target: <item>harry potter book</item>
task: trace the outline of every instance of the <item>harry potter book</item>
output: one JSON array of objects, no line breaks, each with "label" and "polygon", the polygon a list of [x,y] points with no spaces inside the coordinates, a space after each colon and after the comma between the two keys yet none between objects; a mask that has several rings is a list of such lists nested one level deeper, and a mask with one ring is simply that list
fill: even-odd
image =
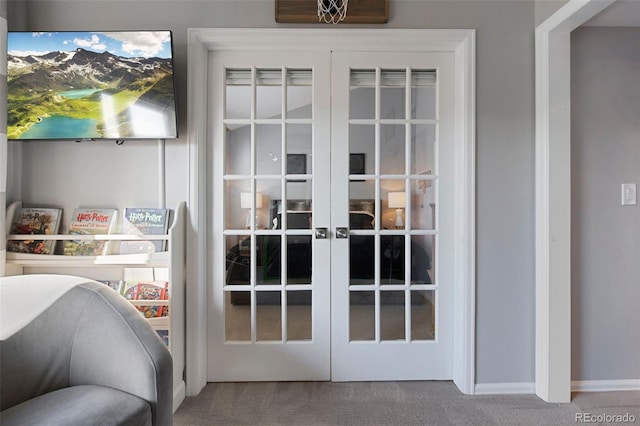
[{"label": "harry potter book", "polygon": [[55,234],[59,231],[62,210],[55,208],[44,208],[32,207],[30,208],[20,208],[15,211],[12,223],[10,229],[10,234],[23,234],[33,236],[22,240],[11,240],[7,241],[7,250],[12,252],[42,254],[53,254],[55,249],[56,240],[38,240],[36,235],[50,235]]},{"label": "harry potter book", "polygon": [[[69,227],[69,234],[88,235],[110,234],[114,232],[117,222],[117,209],[110,209],[76,208],[73,213]],[[92,256],[109,254],[109,241],[85,240],[80,239],[78,240],[69,240],[65,241],[63,255],[86,256]]]}]

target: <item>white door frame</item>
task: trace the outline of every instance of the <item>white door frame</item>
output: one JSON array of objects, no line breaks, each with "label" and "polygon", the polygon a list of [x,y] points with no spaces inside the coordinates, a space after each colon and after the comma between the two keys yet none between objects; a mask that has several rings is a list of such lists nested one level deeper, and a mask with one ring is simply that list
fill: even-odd
[{"label": "white door frame", "polygon": [[616,0],[571,0],[536,29],[535,37],[536,49],[536,82],[535,205],[536,236],[535,240],[536,300],[536,342],[535,371],[536,395],[548,402],[569,402],[571,397],[571,175],[570,163],[571,117],[570,32],[612,4]]},{"label": "white door frame", "polygon": [[206,384],[206,330],[208,293],[207,288],[208,231],[206,227],[207,209],[211,204],[206,192],[206,163],[208,140],[210,140],[209,109],[206,86],[208,81],[208,57],[210,52],[219,50],[250,51],[322,50],[343,51],[452,51],[455,56],[455,138],[457,163],[455,172],[459,190],[455,196],[455,255],[454,298],[456,307],[454,313],[454,355],[453,370],[454,382],[463,393],[473,394],[475,385],[475,30],[327,29],[289,29],[217,28],[213,29],[189,29],[188,46],[188,115],[190,228],[187,233],[187,307],[186,392],[189,396],[198,394]]}]

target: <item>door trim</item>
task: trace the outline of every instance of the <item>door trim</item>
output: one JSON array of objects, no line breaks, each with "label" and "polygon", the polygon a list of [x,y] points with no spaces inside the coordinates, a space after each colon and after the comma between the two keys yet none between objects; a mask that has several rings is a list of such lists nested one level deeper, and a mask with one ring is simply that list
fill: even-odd
[{"label": "door trim", "polygon": [[189,154],[189,211],[191,228],[187,231],[187,281],[186,380],[186,392],[188,396],[197,395],[206,384],[206,341],[207,301],[210,296],[207,291],[207,207],[211,205],[206,190],[206,169],[207,147],[211,135],[208,120],[207,84],[209,75],[208,58],[210,52],[220,50],[236,50],[284,51],[291,50],[374,51],[451,51],[455,57],[455,119],[456,173],[459,191],[455,195],[455,233],[454,261],[456,272],[454,278],[454,308],[453,381],[464,394],[473,394],[475,385],[475,29],[445,30],[294,29],[216,28],[212,29],[188,29],[188,132]]},{"label": "door trim", "polygon": [[537,27],[535,32],[536,126],[535,155],[535,255],[536,318],[535,369],[536,395],[548,402],[570,402],[571,396],[571,201],[570,145],[571,139],[571,89],[570,65],[571,59],[570,32],[612,4],[616,0],[571,0],[548,19]]}]

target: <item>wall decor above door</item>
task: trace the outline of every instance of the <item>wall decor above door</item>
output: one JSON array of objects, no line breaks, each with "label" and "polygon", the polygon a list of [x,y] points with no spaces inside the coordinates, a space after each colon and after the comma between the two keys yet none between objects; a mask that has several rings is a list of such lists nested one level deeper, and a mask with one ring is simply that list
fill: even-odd
[{"label": "wall decor above door", "polygon": [[[275,0],[275,21],[279,23],[322,23],[327,22],[326,18],[322,21],[319,15],[319,2],[321,8],[324,3],[329,3],[328,0],[309,1],[293,0]],[[382,24],[388,22],[389,14],[389,0],[348,0],[346,16],[340,23],[371,24]]]}]

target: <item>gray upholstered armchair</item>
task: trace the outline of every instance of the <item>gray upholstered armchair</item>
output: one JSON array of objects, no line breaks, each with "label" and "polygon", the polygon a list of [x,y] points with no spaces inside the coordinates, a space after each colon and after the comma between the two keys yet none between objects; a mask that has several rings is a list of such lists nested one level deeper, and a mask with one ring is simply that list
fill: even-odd
[{"label": "gray upholstered armchair", "polygon": [[109,287],[85,278],[57,275],[26,275],[17,277],[0,278],[0,422],[3,426],[18,425],[172,425],[172,360],[166,346],[135,308]]}]

